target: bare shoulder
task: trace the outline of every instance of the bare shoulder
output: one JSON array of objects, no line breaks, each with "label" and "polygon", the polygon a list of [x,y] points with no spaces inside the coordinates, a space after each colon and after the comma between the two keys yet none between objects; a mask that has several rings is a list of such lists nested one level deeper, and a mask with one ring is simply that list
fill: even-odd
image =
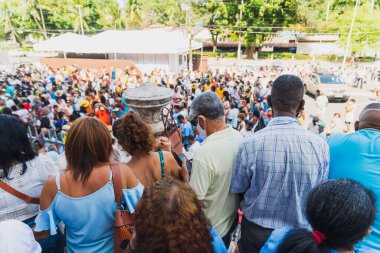
[{"label": "bare shoulder", "polygon": [[50,176],[45,182],[41,193],[40,200],[40,208],[41,210],[45,210],[49,208],[55,197],[58,191],[58,189],[56,183],[56,177],[54,176]]},{"label": "bare shoulder", "polygon": [[130,168],[126,163],[120,163],[120,169],[122,180],[123,188],[127,188],[128,189],[133,188],[137,186],[139,182],[137,178],[133,172]]}]

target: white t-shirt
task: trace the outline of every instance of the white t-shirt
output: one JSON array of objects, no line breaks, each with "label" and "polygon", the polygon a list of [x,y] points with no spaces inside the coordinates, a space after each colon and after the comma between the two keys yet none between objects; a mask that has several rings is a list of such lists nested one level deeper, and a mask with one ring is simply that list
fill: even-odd
[{"label": "white t-shirt", "polygon": [[242,128],[240,131],[240,134],[244,137],[242,138],[247,138],[251,136],[252,136],[253,132],[254,134],[253,130],[249,131],[246,130],[246,128]]},{"label": "white t-shirt", "polygon": [[22,121],[26,123],[28,122],[28,118],[29,114],[28,110],[24,109],[21,109],[14,112],[14,114],[18,115],[22,120]]},{"label": "white t-shirt", "polygon": [[[26,172],[22,175],[20,175],[22,170],[22,164],[20,163],[13,167],[9,174],[10,180],[6,179],[0,179],[4,182],[19,191],[29,196],[39,198],[45,181],[52,175],[55,175],[58,171],[58,169],[52,161],[53,160],[38,156],[30,161],[26,162],[27,168]],[[0,189],[0,222],[9,219],[15,219],[21,221],[31,218],[37,215],[39,210],[39,205],[26,203],[26,202]]]},{"label": "white t-shirt", "polygon": [[34,237],[33,233],[30,227],[22,222],[15,220],[8,220],[0,222],[0,252],[6,252],[39,253],[41,252],[41,247],[36,241]]},{"label": "white t-shirt", "polygon": [[11,99],[8,99],[6,102],[6,107],[11,108],[13,106],[15,106],[15,102]]}]

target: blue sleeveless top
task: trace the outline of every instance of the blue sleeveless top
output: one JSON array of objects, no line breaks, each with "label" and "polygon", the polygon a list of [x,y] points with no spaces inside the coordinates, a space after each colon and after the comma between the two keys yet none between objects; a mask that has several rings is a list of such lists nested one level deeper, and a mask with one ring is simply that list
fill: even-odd
[{"label": "blue sleeveless top", "polygon": [[[66,195],[60,191],[60,174],[56,174],[56,183],[58,191],[53,201],[48,209],[40,211],[35,221],[36,223],[35,231],[41,231],[50,230],[51,235],[57,234],[57,225],[62,221],[66,226],[67,253],[73,252],[78,253],[84,252],[88,253],[92,252],[109,253],[114,253],[114,213],[117,207],[114,195],[112,180],[112,174],[111,170],[108,183],[95,192],[86,196],[78,198],[74,198]],[[139,182],[137,186],[131,189],[123,189],[123,204],[128,211],[132,213],[135,212],[135,208],[138,201],[142,196],[144,188]]]}]

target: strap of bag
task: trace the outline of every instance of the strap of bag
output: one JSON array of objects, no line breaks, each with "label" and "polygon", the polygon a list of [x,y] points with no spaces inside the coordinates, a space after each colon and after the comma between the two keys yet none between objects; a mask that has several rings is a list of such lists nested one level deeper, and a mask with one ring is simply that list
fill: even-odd
[{"label": "strap of bag", "polygon": [[112,178],[114,193],[116,202],[118,206],[118,207],[122,206],[122,183],[120,167],[120,163],[116,163],[111,166],[112,174]]},{"label": "strap of bag", "polygon": [[17,190],[0,180],[0,188],[1,188],[5,191],[14,196],[28,203],[34,204],[38,204],[40,203],[40,199],[38,198],[32,197],[25,194]]}]

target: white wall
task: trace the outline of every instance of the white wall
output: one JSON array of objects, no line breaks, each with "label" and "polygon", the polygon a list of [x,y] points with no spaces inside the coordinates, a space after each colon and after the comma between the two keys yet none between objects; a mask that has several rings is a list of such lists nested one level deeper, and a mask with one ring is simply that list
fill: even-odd
[{"label": "white wall", "polygon": [[297,46],[297,54],[304,54],[325,55],[340,55],[344,53],[344,49],[340,48],[338,44],[333,42],[320,42],[322,43],[314,42],[299,42]]},{"label": "white wall", "polygon": [[[182,53],[180,54],[116,54],[117,60],[130,60],[134,62],[141,72],[145,73],[149,73],[155,69],[164,69],[169,72],[179,72],[187,69],[187,53]],[[109,59],[115,59],[115,53],[108,53]],[[180,59],[181,56],[181,61]]]}]

